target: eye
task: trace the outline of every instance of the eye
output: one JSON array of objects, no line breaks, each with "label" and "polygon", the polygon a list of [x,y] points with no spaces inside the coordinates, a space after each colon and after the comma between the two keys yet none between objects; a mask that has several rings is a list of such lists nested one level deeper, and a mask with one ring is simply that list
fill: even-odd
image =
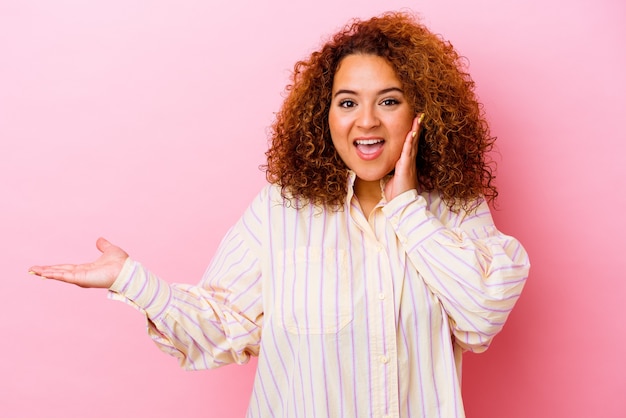
[{"label": "eye", "polygon": [[385,106],[389,106],[396,105],[400,103],[399,100],[398,100],[394,98],[388,98],[381,101],[381,105]]},{"label": "eye", "polygon": [[351,108],[355,106],[356,104],[353,100],[349,99],[344,99],[339,102],[339,106],[345,108]]}]

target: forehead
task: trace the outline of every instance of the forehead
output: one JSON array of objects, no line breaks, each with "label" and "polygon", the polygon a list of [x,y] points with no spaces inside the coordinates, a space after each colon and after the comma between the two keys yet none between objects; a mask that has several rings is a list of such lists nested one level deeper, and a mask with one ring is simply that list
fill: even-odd
[{"label": "forehead", "polygon": [[377,88],[381,86],[388,87],[394,86],[400,87],[401,83],[395,71],[389,62],[384,58],[376,55],[366,54],[353,54],[345,57],[338,64],[333,80],[333,89],[350,87],[371,88]]}]

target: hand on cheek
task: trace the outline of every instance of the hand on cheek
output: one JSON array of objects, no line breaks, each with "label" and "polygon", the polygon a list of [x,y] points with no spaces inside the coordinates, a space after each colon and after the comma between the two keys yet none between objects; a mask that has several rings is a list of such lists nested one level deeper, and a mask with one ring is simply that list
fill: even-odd
[{"label": "hand on cheek", "polygon": [[417,188],[417,181],[416,159],[418,148],[418,143],[420,126],[424,116],[424,112],[415,117],[412,124],[411,131],[407,134],[400,157],[396,164],[395,168],[394,175],[385,186],[385,196],[388,201],[409,190]]}]

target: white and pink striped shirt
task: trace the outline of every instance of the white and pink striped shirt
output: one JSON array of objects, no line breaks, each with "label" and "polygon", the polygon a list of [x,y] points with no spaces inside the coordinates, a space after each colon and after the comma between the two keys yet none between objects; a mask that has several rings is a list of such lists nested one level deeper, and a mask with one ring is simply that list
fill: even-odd
[{"label": "white and pink striped shirt", "polygon": [[391,201],[382,200],[366,220],[350,187],[344,208],[336,212],[310,205],[298,210],[284,204],[278,186],[267,185],[225,237],[199,285],[171,285],[153,275],[136,262],[129,259],[110,291],[111,297],[132,304],[147,314],[150,335],[162,350],[178,358],[182,367],[194,370],[246,362],[252,354],[260,357],[247,417],[464,417],[460,381],[461,355],[464,350],[483,352],[501,329],[520,294],[529,270],[528,256],[518,241],[497,231],[485,202],[472,212],[451,212],[436,193],[405,192]]}]

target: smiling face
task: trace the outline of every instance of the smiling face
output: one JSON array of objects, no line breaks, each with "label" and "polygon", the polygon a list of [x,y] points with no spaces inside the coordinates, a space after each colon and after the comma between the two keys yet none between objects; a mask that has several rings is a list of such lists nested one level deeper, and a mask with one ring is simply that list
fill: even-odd
[{"label": "smiling face", "polygon": [[345,57],[338,65],[333,82],[331,107],[329,113],[329,124],[332,141],[339,155],[346,165],[357,174],[357,182],[377,182],[392,171],[400,157],[404,142],[411,128],[415,114],[405,98],[400,81],[391,65],[383,58],[375,55],[353,54]]}]

